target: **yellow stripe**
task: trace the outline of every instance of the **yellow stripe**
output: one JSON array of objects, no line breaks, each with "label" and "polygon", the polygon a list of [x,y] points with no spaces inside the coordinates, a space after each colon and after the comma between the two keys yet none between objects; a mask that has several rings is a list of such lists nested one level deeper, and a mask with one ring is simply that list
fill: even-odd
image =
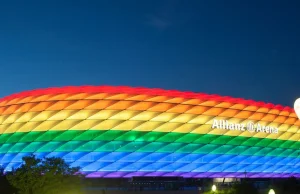
[{"label": "yellow stripe", "polygon": [[[197,116],[210,116],[214,117],[218,115],[211,114],[211,111],[206,111],[201,114],[193,114],[188,111],[185,113],[161,112],[153,111],[143,111],[122,109],[116,110],[107,109],[103,110],[90,110],[86,109],[80,110],[65,109],[58,111],[50,110],[38,112],[33,112],[19,113],[7,115],[0,115],[0,124],[3,124],[17,122],[25,122],[30,121],[33,119],[37,120],[41,120],[45,118],[53,120],[76,119],[85,119],[90,117],[101,118],[112,114],[117,119],[131,118],[136,115],[137,120],[142,119],[158,121],[171,121],[172,119],[176,122],[193,122],[193,120],[197,120]],[[268,118],[270,118],[269,114],[264,114],[264,116],[257,116],[257,112],[253,112],[239,111],[233,118],[231,113],[227,116],[223,113],[230,109],[224,109],[224,112],[220,113],[219,115],[225,118],[250,119],[248,120],[260,121],[265,123],[269,123],[271,122],[285,124],[286,126],[284,130],[282,125],[282,130],[285,131],[292,125],[300,126],[297,119],[293,117],[289,117],[278,115],[274,115],[273,122]]]},{"label": "yellow stripe", "polygon": [[279,116],[277,115],[273,121],[265,120],[263,119],[259,120],[252,117],[241,117],[235,114],[235,117],[217,116],[210,114],[206,114],[210,112],[205,112],[199,115],[195,114],[186,113],[180,114],[181,113],[159,112],[146,111],[126,110],[112,110],[106,109],[104,110],[68,110],[52,111],[32,112],[20,113],[8,115],[0,115],[0,124],[8,124],[16,122],[40,121],[47,120],[58,120],[73,119],[77,120],[92,119],[102,119],[129,120],[139,120],[144,121],[149,120],[153,121],[170,122],[190,123],[203,124],[209,121],[212,122],[211,118],[222,119],[226,119],[232,122],[238,123],[244,120],[253,120],[254,122],[259,121],[260,123],[265,125],[270,124],[276,127],[280,126],[281,131],[286,131],[291,130],[291,132],[296,132],[298,126],[287,123],[294,123],[289,120],[294,118]]},{"label": "yellow stripe", "polygon": [[[292,132],[282,131],[281,126],[279,126],[279,133],[277,134],[255,133],[251,133],[247,131],[234,131],[218,129],[211,129],[211,125],[212,121],[215,117],[200,115],[197,120],[193,122],[166,122],[161,120],[165,120],[165,116],[159,121],[155,120],[144,121],[140,120],[124,120],[118,119],[119,120],[111,119],[99,120],[86,119],[88,120],[74,119],[57,120],[35,121],[30,121],[26,116],[24,122],[8,123],[0,125],[0,133],[6,133],[23,132],[36,131],[59,130],[86,130],[90,129],[97,130],[124,130],[128,131],[130,130],[147,131],[170,132],[192,133],[201,134],[227,135],[232,136],[238,136],[266,138],[299,141],[300,134]],[[245,124],[249,120],[245,120],[240,122]],[[273,126],[276,126],[276,123],[272,123]],[[198,119],[202,116],[202,120]],[[217,117],[215,119],[223,119]],[[284,129],[286,125],[283,124]]]}]

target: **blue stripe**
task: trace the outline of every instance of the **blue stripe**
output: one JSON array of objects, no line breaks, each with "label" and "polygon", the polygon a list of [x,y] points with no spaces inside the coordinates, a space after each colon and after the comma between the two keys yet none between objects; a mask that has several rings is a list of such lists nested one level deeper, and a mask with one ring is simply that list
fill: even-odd
[{"label": "blue stripe", "polygon": [[[292,158],[261,156],[222,155],[212,154],[195,154],[173,153],[156,153],[128,152],[53,152],[51,153],[36,153],[38,158],[47,157],[61,157],[73,166],[80,166],[83,172],[108,171],[143,171],[148,172],[157,171],[172,172],[170,171],[183,172],[243,172],[286,173],[300,173],[300,158]],[[19,166],[23,163],[21,158],[31,153],[17,153],[15,154],[0,154],[0,163],[6,170],[10,170]]]}]

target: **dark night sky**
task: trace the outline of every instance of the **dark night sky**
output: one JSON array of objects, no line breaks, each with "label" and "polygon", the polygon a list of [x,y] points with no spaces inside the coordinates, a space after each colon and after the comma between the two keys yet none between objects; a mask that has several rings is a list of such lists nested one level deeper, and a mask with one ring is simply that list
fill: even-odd
[{"label": "dark night sky", "polygon": [[122,0],[118,1],[100,0],[90,0],[74,1],[69,0],[29,1],[22,0],[16,1],[12,0],[0,3],[0,63],[1,69],[0,84],[0,97],[24,90],[47,87],[71,85],[118,85],[139,86],[181,90],[233,96],[291,106],[296,98],[300,96],[300,75],[300,1],[278,0],[238,0],[234,1],[226,0],[185,0],[181,1],[145,0]]}]

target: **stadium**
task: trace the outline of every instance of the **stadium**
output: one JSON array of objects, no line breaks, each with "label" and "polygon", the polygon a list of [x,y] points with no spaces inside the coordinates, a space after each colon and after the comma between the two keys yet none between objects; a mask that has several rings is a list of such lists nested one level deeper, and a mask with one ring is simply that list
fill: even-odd
[{"label": "stadium", "polygon": [[294,110],[289,107],[231,97],[189,92],[185,92],[156,89],[108,86],[83,86],[75,87],[49,88],[23,92],[5,97],[0,100],[0,164],[8,171],[21,165],[23,156],[34,154],[39,157],[62,157],[73,166],[79,166],[86,177],[118,178],[145,177],[227,178],[271,178],[300,177],[300,137],[299,130],[300,122]]}]

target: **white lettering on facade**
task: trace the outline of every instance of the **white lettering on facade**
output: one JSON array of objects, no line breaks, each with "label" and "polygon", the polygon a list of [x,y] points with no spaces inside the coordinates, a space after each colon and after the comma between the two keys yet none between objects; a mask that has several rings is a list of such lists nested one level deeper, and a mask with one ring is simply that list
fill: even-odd
[{"label": "white lettering on facade", "polygon": [[259,124],[261,123],[254,124],[254,123],[250,121],[246,124],[242,123],[236,123],[230,122],[227,120],[220,120],[214,119],[213,122],[211,129],[220,129],[231,130],[246,131],[246,130],[252,133],[254,132],[269,133],[273,133],[277,134],[279,129],[271,126],[266,126]]}]

